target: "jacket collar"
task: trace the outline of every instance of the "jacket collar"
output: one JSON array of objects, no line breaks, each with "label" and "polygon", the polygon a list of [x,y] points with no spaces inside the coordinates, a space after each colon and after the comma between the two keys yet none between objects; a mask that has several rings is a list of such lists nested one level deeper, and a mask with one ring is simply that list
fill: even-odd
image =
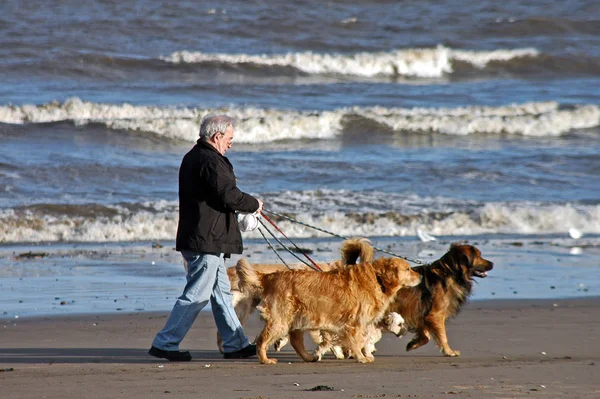
[{"label": "jacket collar", "polygon": [[199,146],[199,148],[207,149],[217,154],[221,157],[229,164],[232,169],[233,167],[229,160],[226,156],[221,154],[217,149],[210,144],[205,141],[198,139],[197,142],[197,146]]},{"label": "jacket collar", "polygon": [[199,146],[213,151],[219,155],[223,157],[224,157],[216,148],[207,142],[200,139],[197,140],[197,145],[199,145]]}]

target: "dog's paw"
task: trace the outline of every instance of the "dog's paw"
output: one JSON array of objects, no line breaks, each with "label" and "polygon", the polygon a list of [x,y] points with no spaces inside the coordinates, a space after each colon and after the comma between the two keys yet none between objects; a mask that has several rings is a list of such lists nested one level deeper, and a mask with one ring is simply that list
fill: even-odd
[{"label": "dog's paw", "polygon": [[384,322],[385,326],[388,328],[395,326],[400,326],[404,324],[405,322],[404,318],[399,314],[395,312],[391,312],[385,317]]},{"label": "dog's paw", "polygon": [[372,344],[366,344],[364,348],[363,349],[363,353],[365,356],[369,356],[373,353],[377,351],[376,347]]},{"label": "dog's paw", "polygon": [[398,338],[402,338],[407,332],[408,331],[405,325],[402,325],[394,331],[392,331]]},{"label": "dog's paw", "polygon": [[286,337],[276,340],[275,343],[273,345],[275,350],[278,352],[288,343],[289,339]]},{"label": "dog's paw", "polygon": [[456,350],[451,350],[447,352],[444,352],[444,356],[449,357],[456,357],[460,356],[460,351]]},{"label": "dog's paw", "polygon": [[405,321],[401,315],[395,312],[391,312],[386,316],[384,320],[384,324],[385,328],[394,334],[398,337],[402,337],[406,333],[407,329],[405,323]]},{"label": "dog's paw", "polygon": [[374,357],[372,356],[367,357],[365,356],[366,357],[361,357],[356,359],[358,363],[364,363],[362,364],[369,363],[375,362],[374,361]]},{"label": "dog's paw", "polygon": [[331,350],[334,355],[336,359],[345,359],[346,357],[342,348],[342,347],[335,345],[336,346],[332,346]]},{"label": "dog's paw", "polygon": [[266,359],[260,361],[261,364],[275,364],[277,363],[277,359],[266,358]]},{"label": "dog's paw", "polygon": [[420,346],[418,342],[418,341],[413,339],[407,344],[406,349],[407,352],[418,348]]}]

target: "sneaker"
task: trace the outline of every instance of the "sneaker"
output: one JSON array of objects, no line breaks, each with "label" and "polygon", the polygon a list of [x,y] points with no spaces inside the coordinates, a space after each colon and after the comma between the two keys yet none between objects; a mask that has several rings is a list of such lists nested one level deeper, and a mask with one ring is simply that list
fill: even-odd
[{"label": "sneaker", "polygon": [[189,351],[168,351],[162,350],[153,346],[152,346],[148,352],[149,355],[159,358],[163,358],[175,362],[189,361],[192,359],[191,355]]},{"label": "sneaker", "polygon": [[225,359],[239,359],[251,357],[256,355],[257,354],[256,345],[252,344],[249,344],[249,345],[240,350],[234,352],[224,353],[223,355]]}]

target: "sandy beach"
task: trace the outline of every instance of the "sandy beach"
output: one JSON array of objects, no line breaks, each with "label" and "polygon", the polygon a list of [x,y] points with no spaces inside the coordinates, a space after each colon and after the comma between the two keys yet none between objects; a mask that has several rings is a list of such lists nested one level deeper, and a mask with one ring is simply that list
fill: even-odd
[{"label": "sandy beach", "polygon": [[[192,351],[193,360],[188,363],[169,363],[150,357],[146,352],[156,331],[163,326],[167,313],[141,313],[30,318],[26,320],[3,319],[1,323],[0,358],[0,384],[3,398],[121,397],[138,398],[171,397],[218,398],[301,398],[305,397],[354,398],[404,397],[423,398],[452,397],[497,398],[542,397],[547,398],[596,398],[600,396],[600,346],[594,338],[600,335],[600,301],[596,298],[583,299],[474,301],[468,304],[460,315],[448,324],[450,346],[463,352],[459,358],[442,358],[433,343],[410,353],[403,351],[409,337],[399,339],[387,333],[379,344],[375,363],[366,365],[329,357],[318,363],[303,363],[289,346],[274,356],[280,360],[278,365],[260,365],[256,359],[237,361],[224,360],[216,349],[214,320],[209,312],[203,312],[181,347]],[[262,324],[254,317],[246,329],[249,336],[254,338]]]},{"label": "sandy beach", "polygon": [[[316,5],[305,1],[244,1],[199,2],[188,0],[73,1],[47,0],[42,8],[34,1],[4,1],[0,7],[0,324],[0,398],[228,398],[241,399],[328,398],[600,398],[600,123],[600,31],[598,0],[526,2],[485,0],[468,2],[334,1]],[[377,346],[375,363],[365,365],[328,356],[320,363],[303,363],[290,346],[275,354],[279,365],[260,365],[257,359],[226,361],[217,350],[215,322],[206,308],[180,348],[192,351],[192,362],[168,363],[146,353],[187,281],[180,252],[175,251],[179,216],[179,172],[183,158],[197,142],[203,116],[223,113],[236,119],[234,145],[228,154],[239,189],[261,200],[271,222],[243,235],[243,254],[232,254],[225,266],[233,267],[242,255],[252,263],[290,263],[305,261],[302,251],[317,263],[337,260],[345,237],[367,237],[377,250],[376,256],[399,256],[416,265],[435,262],[456,242],[476,246],[494,266],[486,278],[477,278],[467,306],[447,327],[451,348],[462,351],[459,358],[444,358],[433,342],[411,353],[404,350],[412,334],[400,339],[388,333]],[[256,314],[245,328],[252,341],[263,327]]]}]

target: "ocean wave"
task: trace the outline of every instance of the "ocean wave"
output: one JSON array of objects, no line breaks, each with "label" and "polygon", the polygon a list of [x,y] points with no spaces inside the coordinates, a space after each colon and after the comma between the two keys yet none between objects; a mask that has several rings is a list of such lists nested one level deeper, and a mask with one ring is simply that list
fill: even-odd
[{"label": "ocean wave", "polygon": [[556,102],[546,102],[542,103],[527,103],[496,107],[471,107],[429,109],[423,108],[404,109],[400,108],[374,108],[359,110],[358,114],[388,126],[395,131],[411,131],[434,132],[453,135],[466,135],[482,133],[505,134],[513,134],[527,136],[558,136],[575,129],[591,128],[600,125],[600,108],[596,105],[588,105],[563,108]]},{"label": "ocean wave", "polygon": [[189,72],[193,75],[197,84],[203,85],[211,82],[252,84],[258,82],[262,84],[275,80],[296,84],[314,83],[325,84],[342,81],[354,81],[397,82],[419,84],[429,84],[433,80],[465,80],[514,77],[526,79],[533,76],[555,76],[563,78],[579,76],[596,76],[600,71],[600,60],[597,55],[583,51],[542,52],[534,48],[498,49],[486,51],[482,50],[460,50],[439,46],[434,48],[410,49],[383,52],[333,53],[300,52],[283,54],[238,54],[179,51],[166,56],[155,58],[122,54],[118,55],[91,52],[70,54],[50,59],[42,66],[25,61],[11,61],[10,68],[20,74],[37,74],[43,67],[43,74],[57,74],[61,77],[103,79],[139,79],[140,75],[151,76],[164,73],[178,80],[173,73],[182,73],[182,79],[189,83]]},{"label": "ocean wave", "polygon": [[[585,234],[600,234],[600,205],[525,203],[468,203],[453,199],[392,195],[388,193],[355,193],[351,195],[344,191],[297,192],[268,193],[261,196],[273,211],[286,215],[306,224],[343,236],[381,237],[386,236],[415,236],[419,230],[438,236],[462,237],[486,234],[561,234],[567,236],[569,229],[573,228]],[[162,240],[174,240],[178,216],[177,202],[160,201],[137,204],[99,205],[43,205],[27,206],[0,211],[0,243],[41,242],[120,242]],[[329,234],[295,223],[278,216],[271,216],[288,237],[304,238],[315,237],[327,237]],[[380,200],[365,210],[359,204],[368,204],[373,198],[387,198],[387,204]],[[246,238],[261,238],[260,232],[243,233]],[[310,207],[309,198],[318,199],[317,207]],[[353,198],[355,205],[350,204],[349,197]]]},{"label": "ocean wave", "polygon": [[256,55],[240,54],[209,53],[186,51],[179,51],[160,58],[164,61],[175,64],[203,64],[254,65],[270,67],[293,68],[307,74],[332,74],[364,77],[387,76],[401,76],[425,78],[436,78],[453,73],[453,63],[457,61],[469,64],[476,68],[482,69],[492,62],[505,62],[516,58],[537,57],[540,53],[534,48],[510,49],[498,49],[490,51],[476,51],[452,49],[440,45],[434,48],[419,48],[398,50],[386,52],[365,52],[350,54],[303,52],[282,54],[262,54]]},{"label": "ocean wave", "polygon": [[372,121],[396,132],[430,132],[454,135],[485,134],[510,134],[530,136],[558,136],[576,129],[590,128],[600,126],[600,105],[579,105],[564,107],[555,102],[525,103],[494,107],[471,106],[455,108],[409,108],[349,107],[326,111],[307,111],[252,108],[217,108],[211,109],[103,104],[83,101],[78,98],[72,98],[63,103],[55,102],[39,105],[10,105],[0,106],[0,123],[21,124],[49,123],[67,121],[76,125],[99,124],[111,129],[136,131],[152,133],[163,137],[191,141],[197,141],[199,123],[202,117],[209,113],[227,113],[237,119],[236,142],[247,143],[263,143],[283,140],[328,139],[344,134],[346,117],[359,116]]}]

